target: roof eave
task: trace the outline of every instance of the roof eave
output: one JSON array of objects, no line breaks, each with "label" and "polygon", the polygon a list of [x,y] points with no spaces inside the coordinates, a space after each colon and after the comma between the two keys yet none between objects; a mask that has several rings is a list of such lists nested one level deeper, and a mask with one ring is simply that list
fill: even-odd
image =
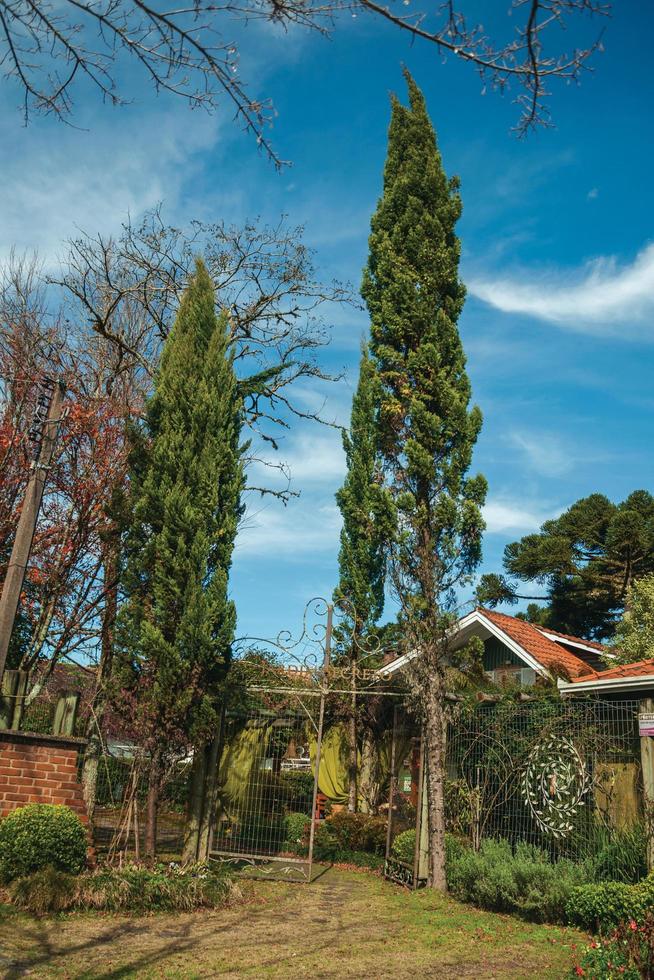
[{"label": "roof eave", "polygon": [[654,678],[654,674],[603,679],[600,677],[585,681],[568,682],[558,679],[557,684],[559,690],[562,695],[582,694],[589,692],[606,692],[617,689],[621,691],[625,690],[654,689]]}]

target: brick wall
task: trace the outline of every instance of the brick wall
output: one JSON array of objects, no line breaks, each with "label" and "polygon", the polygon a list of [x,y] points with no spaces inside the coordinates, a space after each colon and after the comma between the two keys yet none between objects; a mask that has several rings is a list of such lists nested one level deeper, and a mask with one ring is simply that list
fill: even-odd
[{"label": "brick wall", "polygon": [[78,753],[85,743],[83,739],[6,730],[0,730],[0,817],[13,809],[33,802],[68,805],[88,824],[81,784],[78,779]]}]

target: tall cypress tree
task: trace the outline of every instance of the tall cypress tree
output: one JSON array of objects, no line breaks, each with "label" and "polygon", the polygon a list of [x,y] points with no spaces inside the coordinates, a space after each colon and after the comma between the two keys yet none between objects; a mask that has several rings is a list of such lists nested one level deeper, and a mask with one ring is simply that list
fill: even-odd
[{"label": "tall cypress tree", "polygon": [[[339,566],[339,584],[334,597],[347,600],[345,621],[348,627],[341,631],[341,645],[352,669],[353,693],[356,686],[356,665],[365,646],[366,635],[373,629],[383,611],[386,555],[393,531],[394,521],[392,501],[382,482],[377,447],[378,382],[375,368],[369,356],[368,347],[364,344],[362,348],[358,385],[353,398],[350,429],[342,434],[347,464],[347,473],[343,485],[335,496],[344,521],[340,537]],[[358,748],[356,695],[354,692],[347,713],[349,750],[349,809],[353,811],[357,808],[357,768]]]},{"label": "tall cypress tree", "polygon": [[154,852],[157,802],[166,758],[181,750],[205,744],[219,724],[219,693],[229,662],[235,622],[235,608],[228,596],[228,579],[244,484],[241,439],[241,404],[230,351],[227,316],[216,317],[214,287],[203,263],[198,262],[163,350],[153,396],[148,404],[144,428],[137,436],[132,461],[132,522],[127,544],[128,555],[124,586],[127,598],[120,620],[121,647],[129,666],[123,677],[132,688],[136,700],[135,723],[151,757],[146,851]]},{"label": "tall cypress tree", "polygon": [[423,715],[428,781],[430,883],[445,889],[443,788],[444,784],[444,684],[448,628],[455,614],[456,590],[472,573],[481,559],[482,508],[487,486],[483,477],[466,477],[482,420],[478,408],[469,409],[470,389],[457,323],[466,295],[458,273],[460,247],[454,228],[462,210],[457,179],[447,179],[422,94],[407,71],[409,108],[393,99],[383,193],[371,223],[370,252],[361,290],[371,316],[371,350],[380,383],[379,432],[385,472],[398,509],[398,537],[394,549],[392,568],[407,645],[419,654],[414,660],[413,681]]}]

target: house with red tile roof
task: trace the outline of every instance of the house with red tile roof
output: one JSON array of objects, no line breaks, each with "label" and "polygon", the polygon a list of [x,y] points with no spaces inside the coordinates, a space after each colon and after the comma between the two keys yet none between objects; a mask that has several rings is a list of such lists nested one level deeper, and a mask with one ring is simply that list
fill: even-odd
[{"label": "house with red tile roof", "polygon": [[[513,683],[529,686],[540,681],[562,678],[567,681],[578,680],[598,674],[603,666],[601,656],[607,652],[601,644],[557,632],[493,610],[479,607],[458,621],[449,641],[453,652],[464,646],[474,637],[479,637],[484,644],[483,667],[490,679],[498,684]],[[402,670],[418,653],[410,652],[384,666],[383,675],[388,677]]]}]

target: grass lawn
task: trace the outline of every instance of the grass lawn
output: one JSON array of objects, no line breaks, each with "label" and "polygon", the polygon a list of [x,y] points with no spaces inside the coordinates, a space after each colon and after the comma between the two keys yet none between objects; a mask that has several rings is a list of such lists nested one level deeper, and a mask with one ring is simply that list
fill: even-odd
[{"label": "grass lawn", "polygon": [[261,882],[246,885],[247,903],[223,911],[130,918],[124,916],[79,914],[37,919],[0,905],[0,976],[5,980],[26,976],[113,980],[119,978],[299,977],[412,978],[434,977],[471,978],[562,978],[569,974],[573,944],[584,941],[582,935],[570,929],[528,924],[512,917],[483,912],[426,891],[411,894],[372,875],[331,869],[311,885]]}]

